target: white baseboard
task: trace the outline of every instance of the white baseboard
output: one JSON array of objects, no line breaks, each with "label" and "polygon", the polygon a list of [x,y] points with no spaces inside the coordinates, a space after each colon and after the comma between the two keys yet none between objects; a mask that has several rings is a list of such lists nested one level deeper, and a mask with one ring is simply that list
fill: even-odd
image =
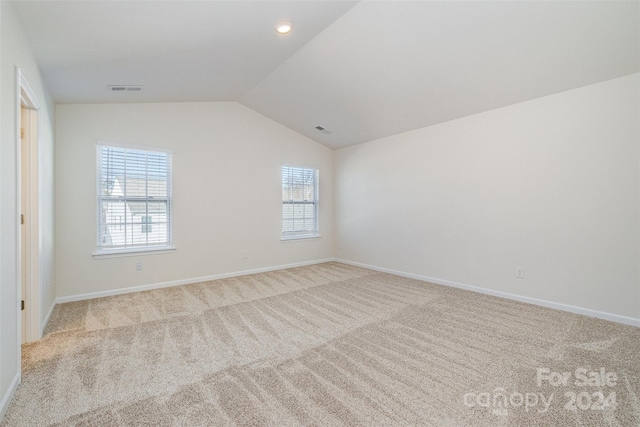
[{"label": "white baseboard", "polygon": [[40,329],[41,335],[42,335],[52,315],[54,309],[56,305],[56,300],[54,300],[54,301],[51,305],[50,309],[48,312],[41,325],[41,331]]},{"label": "white baseboard", "polygon": [[327,258],[318,260],[247,270],[159,283],[129,287],[112,290],[60,297],[56,298],[43,324],[43,331],[46,326],[56,304],[97,298],[156,289],[247,275],[336,261],[341,263],[360,267],[446,286],[453,287],[540,306],[611,321],[618,323],[640,327],[640,319],[580,307],[516,294],[488,289],[480,287],[391,269],[337,258]]},{"label": "white baseboard", "polygon": [[192,278],[145,285],[135,286],[125,288],[60,297],[56,298],[54,305],[69,302],[85,300],[103,297],[143,291],[169,287],[203,282],[227,278],[292,268],[317,264],[334,261],[334,258],[326,258],[324,259],[316,260],[262,268],[232,272],[214,275]]},{"label": "white baseboard", "polygon": [[10,403],[21,381],[21,374],[18,372],[11,383],[9,388],[3,397],[0,403],[0,421],[2,421]]},{"label": "white baseboard", "polygon": [[458,288],[489,295],[545,307],[573,313],[602,319],[632,326],[640,327],[640,319],[574,306],[566,304],[499,291],[492,290],[476,286],[464,284],[446,280],[424,276],[366,264],[342,259],[334,259],[337,262],[401,276],[411,278],[436,284]]}]

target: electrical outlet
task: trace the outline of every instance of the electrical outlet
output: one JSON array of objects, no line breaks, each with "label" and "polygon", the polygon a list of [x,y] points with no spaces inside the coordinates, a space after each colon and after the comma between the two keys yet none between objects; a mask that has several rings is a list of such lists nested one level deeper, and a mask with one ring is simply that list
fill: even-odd
[{"label": "electrical outlet", "polygon": [[248,251],[246,250],[244,250],[242,254],[242,259],[246,259],[244,260],[248,259]]},{"label": "electrical outlet", "polygon": [[520,267],[516,268],[516,278],[524,279],[525,275],[525,273],[524,268]]},{"label": "electrical outlet", "polygon": [[140,271],[143,270],[143,263],[141,262],[136,262],[136,271]]}]

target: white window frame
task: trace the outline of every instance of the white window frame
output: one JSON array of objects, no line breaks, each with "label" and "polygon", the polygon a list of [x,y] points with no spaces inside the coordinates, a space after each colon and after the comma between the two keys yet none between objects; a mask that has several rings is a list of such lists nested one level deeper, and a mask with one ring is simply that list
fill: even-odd
[{"label": "white window frame", "polygon": [[[170,253],[175,251],[173,244],[173,216],[172,193],[172,174],[173,150],[163,148],[119,142],[102,140],[96,141],[96,251],[92,254],[95,259],[155,254],[164,253]],[[102,175],[102,148],[107,147],[117,148],[134,151],[140,151],[152,153],[162,153],[167,154],[167,167],[168,177],[167,181],[168,227],[168,231],[167,242],[163,244],[143,245],[126,245],[106,248],[101,246],[101,234],[100,229],[101,225],[100,214],[102,198],[102,187],[101,183]],[[155,199],[145,198],[142,201],[154,200]]]},{"label": "white window frame", "polygon": [[283,183],[282,181],[283,169],[286,168],[292,168],[312,170],[314,174],[314,200],[312,201],[314,205],[314,230],[310,231],[305,230],[286,232],[284,230],[284,201],[281,202],[281,241],[286,242],[291,241],[320,238],[319,209],[319,176],[320,172],[318,168],[314,166],[288,163],[282,163],[280,170],[280,175],[281,187]]}]

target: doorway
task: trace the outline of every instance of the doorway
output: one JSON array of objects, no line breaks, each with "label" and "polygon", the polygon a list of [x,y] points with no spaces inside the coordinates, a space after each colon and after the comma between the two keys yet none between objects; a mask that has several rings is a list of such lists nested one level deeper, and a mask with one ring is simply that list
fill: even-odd
[{"label": "doorway", "polygon": [[40,127],[39,106],[38,102],[21,72],[17,69],[18,102],[17,133],[18,146],[16,147],[18,175],[17,186],[18,236],[17,240],[18,248],[18,270],[20,289],[20,297],[19,306],[21,310],[18,323],[22,343],[34,341],[41,338],[40,314],[40,235],[39,226],[40,222],[39,207],[39,172],[40,168],[39,155],[39,139]]},{"label": "doorway", "polygon": [[[20,220],[21,234],[21,252],[20,256],[21,268],[21,323],[22,321],[21,342],[23,343],[27,342],[27,333],[28,323],[26,315],[27,311],[25,305],[26,301],[31,300],[27,296],[27,285],[30,281],[29,274],[29,260],[28,253],[30,252],[28,243],[29,241],[26,230],[24,213],[21,213]],[[20,149],[21,163],[21,212],[23,212],[28,209],[28,205],[29,193],[28,189],[29,175],[29,140],[28,129],[29,111],[25,106],[21,105],[20,114],[20,141],[21,145]]]}]

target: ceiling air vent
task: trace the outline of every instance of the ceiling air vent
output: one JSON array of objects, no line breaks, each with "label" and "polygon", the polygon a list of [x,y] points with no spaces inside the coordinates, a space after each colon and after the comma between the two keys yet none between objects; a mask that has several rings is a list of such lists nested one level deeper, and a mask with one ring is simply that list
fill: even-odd
[{"label": "ceiling air vent", "polygon": [[314,128],[324,134],[331,134],[331,131],[330,131],[322,126],[319,125]]},{"label": "ceiling air vent", "polygon": [[115,93],[134,92],[138,92],[142,91],[142,86],[138,85],[109,85],[108,88],[109,88],[109,92]]}]

